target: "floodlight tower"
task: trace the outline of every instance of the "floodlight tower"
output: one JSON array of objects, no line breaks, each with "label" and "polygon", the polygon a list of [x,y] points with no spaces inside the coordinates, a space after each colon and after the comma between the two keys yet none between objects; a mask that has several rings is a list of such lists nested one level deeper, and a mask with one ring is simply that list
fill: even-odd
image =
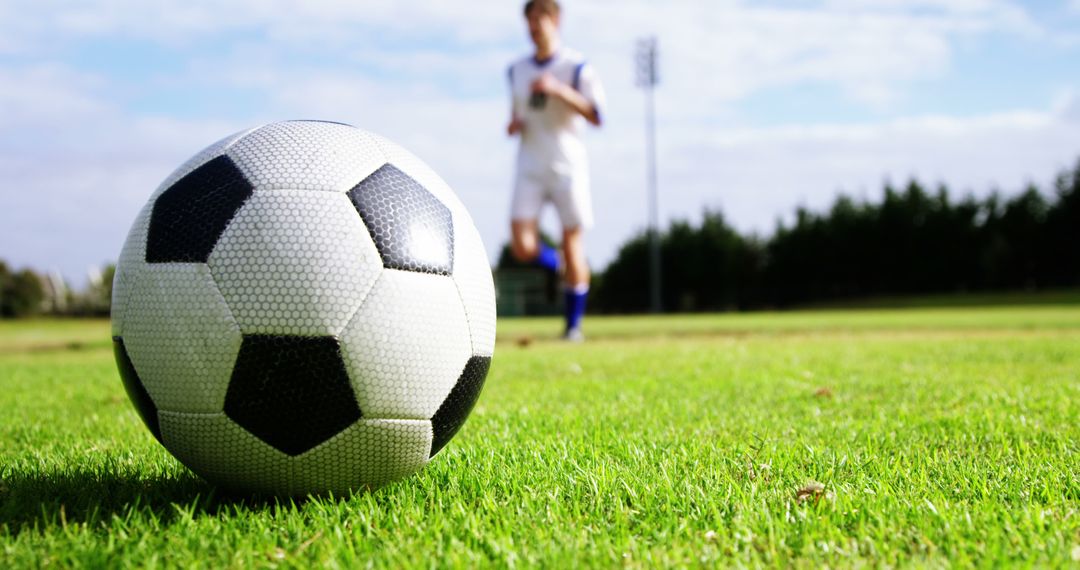
[{"label": "floodlight tower", "polygon": [[662,312],[660,235],[659,229],[655,119],[655,88],[658,83],[658,67],[657,63],[658,43],[655,35],[638,39],[636,56],[637,86],[642,88],[645,93],[646,133],[646,155],[648,194],[650,261],[650,296],[652,313]]}]

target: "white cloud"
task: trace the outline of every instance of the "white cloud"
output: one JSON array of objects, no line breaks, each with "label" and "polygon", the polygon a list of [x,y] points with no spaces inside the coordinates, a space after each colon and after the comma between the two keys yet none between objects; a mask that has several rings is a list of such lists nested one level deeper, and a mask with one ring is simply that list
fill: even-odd
[{"label": "white cloud", "polygon": [[1080,92],[1073,90],[1067,90],[1059,94],[1056,98],[1053,106],[1054,114],[1065,121],[1080,124]]},{"label": "white cloud", "polygon": [[139,38],[169,44],[187,44],[217,35],[254,30],[276,42],[322,42],[329,47],[338,43],[362,41],[364,35],[376,32],[387,35],[427,34],[433,32],[465,41],[485,41],[505,37],[505,29],[492,24],[505,22],[507,3],[485,0],[470,3],[467,8],[447,2],[399,2],[392,0],[370,0],[363,2],[343,0],[313,0],[301,3],[282,0],[234,0],[224,3],[201,0],[163,0],[151,3],[134,0],[99,0],[89,3],[42,4],[33,0],[15,0],[9,3],[10,11],[21,15],[0,24],[4,32],[41,41],[49,39],[49,33],[57,33],[66,39],[111,37]]},{"label": "white cloud", "polygon": [[[876,124],[795,126],[761,129],[745,129],[714,136],[701,144],[712,150],[711,179],[718,181],[711,193],[740,228],[767,231],[775,218],[790,217],[795,203],[819,209],[830,204],[837,190],[878,198],[884,180],[902,183],[912,176],[928,184],[947,183],[955,195],[967,192],[983,194],[997,187],[1012,192],[1029,180],[1044,182],[1080,156],[1080,132],[1050,112],[1019,111],[966,118],[935,116],[906,118]],[[703,177],[689,168],[673,175],[690,180]],[[705,196],[710,192],[702,187],[700,199]]]},{"label": "white cloud", "polygon": [[96,96],[104,82],[101,78],[57,64],[45,64],[20,67],[0,68],[0,85],[5,85],[0,91],[0,108],[5,109],[0,115],[0,127],[7,129],[22,127],[30,128],[43,124],[59,124],[101,112],[106,105]]},{"label": "white cloud", "polygon": [[841,1],[815,6],[809,3],[794,3],[792,8],[760,7],[750,2],[671,2],[664,5],[662,18],[655,5],[641,1],[620,3],[617,25],[610,25],[612,14],[608,5],[593,3],[576,5],[567,18],[567,35],[609,73],[621,74],[615,78],[628,84],[633,80],[629,62],[632,37],[651,33],[661,37],[662,82],[681,97],[677,107],[689,118],[715,113],[718,106],[728,105],[760,91],[808,83],[830,84],[840,87],[853,102],[875,109],[887,109],[901,99],[911,83],[946,76],[952,68],[956,45],[976,36],[993,32],[1035,35],[1038,28],[1020,7],[1008,2],[974,1],[949,2],[944,0],[914,3]]},{"label": "white cloud", "polygon": [[[675,0],[660,7],[647,0],[622,1],[616,11],[606,2],[582,2],[567,6],[568,29],[594,54],[624,54],[633,35],[652,31],[662,35],[673,65],[686,65],[692,73],[714,76],[726,89],[720,95],[740,96],[757,86],[814,79],[834,79],[850,83],[897,78],[901,80],[938,72],[948,56],[951,35],[992,31],[1031,31],[1036,27],[1022,9],[1008,2],[981,0],[902,2],[898,0],[829,0],[822,6],[783,9],[755,7],[752,2]],[[57,7],[25,0],[15,3],[22,17],[2,20],[0,37],[31,37],[39,47],[65,39],[133,37],[150,41],[187,44],[253,30],[281,49],[316,44],[328,54],[344,46],[355,50],[385,37],[461,44],[522,45],[523,38],[518,4],[489,0],[470,3],[467,9],[449,2],[423,2],[322,0],[302,3],[239,0],[227,3],[171,0],[149,3],[132,0],[103,0],[90,4],[69,4]]]}]

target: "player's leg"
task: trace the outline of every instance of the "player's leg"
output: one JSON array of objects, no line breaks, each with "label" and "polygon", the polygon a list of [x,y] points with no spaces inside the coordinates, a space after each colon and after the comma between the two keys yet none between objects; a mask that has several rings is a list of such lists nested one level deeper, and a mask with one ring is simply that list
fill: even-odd
[{"label": "player's leg", "polygon": [[558,270],[558,253],[539,239],[538,222],[540,211],[544,200],[543,187],[531,178],[519,175],[515,188],[511,205],[511,254],[521,263],[532,263],[553,272]]},{"label": "player's leg", "polygon": [[591,273],[587,263],[584,248],[584,231],[582,227],[563,230],[563,251],[566,264],[565,279],[566,285],[571,288],[588,288],[591,280]]},{"label": "player's leg", "polygon": [[563,251],[565,263],[565,339],[579,341],[583,339],[581,324],[585,311],[591,276],[585,255],[584,240],[585,231],[592,225],[593,219],[591,199],[588,186],[588,176],[586,172],[581,172],[574,176],[567,176],[551,198],[557,209],[563,226]]},{"label": "player's leg", "polygon": [[584,229],[580,226],[575,228],[563,230],[563,249],[566,266],[565,295],[565,335],[568,340],[583,340],[581,322],[584,315],[591,277],[584,250]]},{"label": "player's leg", "polygon": [[516,260],[525,263],[537,261],[542,252],[542,244],[539,239],[538,222],[534,219],[514,219],[511,223],[511,252]]}]

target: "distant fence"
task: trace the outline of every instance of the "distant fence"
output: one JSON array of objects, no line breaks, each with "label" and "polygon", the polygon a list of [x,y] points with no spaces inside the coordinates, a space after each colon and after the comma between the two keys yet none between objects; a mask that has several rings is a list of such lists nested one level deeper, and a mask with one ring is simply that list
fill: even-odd
[{"label": "distant fence", "polygon": [[561,311],[560,295],[549,295],[547,275],[543,270],[531,268],[507,268],[494,271],[498,316],[532,316],[557,314]]}]

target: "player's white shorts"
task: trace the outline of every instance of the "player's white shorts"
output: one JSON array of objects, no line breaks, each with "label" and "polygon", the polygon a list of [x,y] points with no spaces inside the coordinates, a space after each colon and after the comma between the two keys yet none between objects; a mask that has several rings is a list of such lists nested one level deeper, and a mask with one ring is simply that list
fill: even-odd
[{"label": "player's white shorts", "polygon": [[569,174],[548,171],[540,173],[518,173],[515,184],[511,206],[511,216],[513,221],[538,220],[544,203],[550,202],[555,206],[564,230],[590,228],[593,223],[593,215],[588,173]]}]

